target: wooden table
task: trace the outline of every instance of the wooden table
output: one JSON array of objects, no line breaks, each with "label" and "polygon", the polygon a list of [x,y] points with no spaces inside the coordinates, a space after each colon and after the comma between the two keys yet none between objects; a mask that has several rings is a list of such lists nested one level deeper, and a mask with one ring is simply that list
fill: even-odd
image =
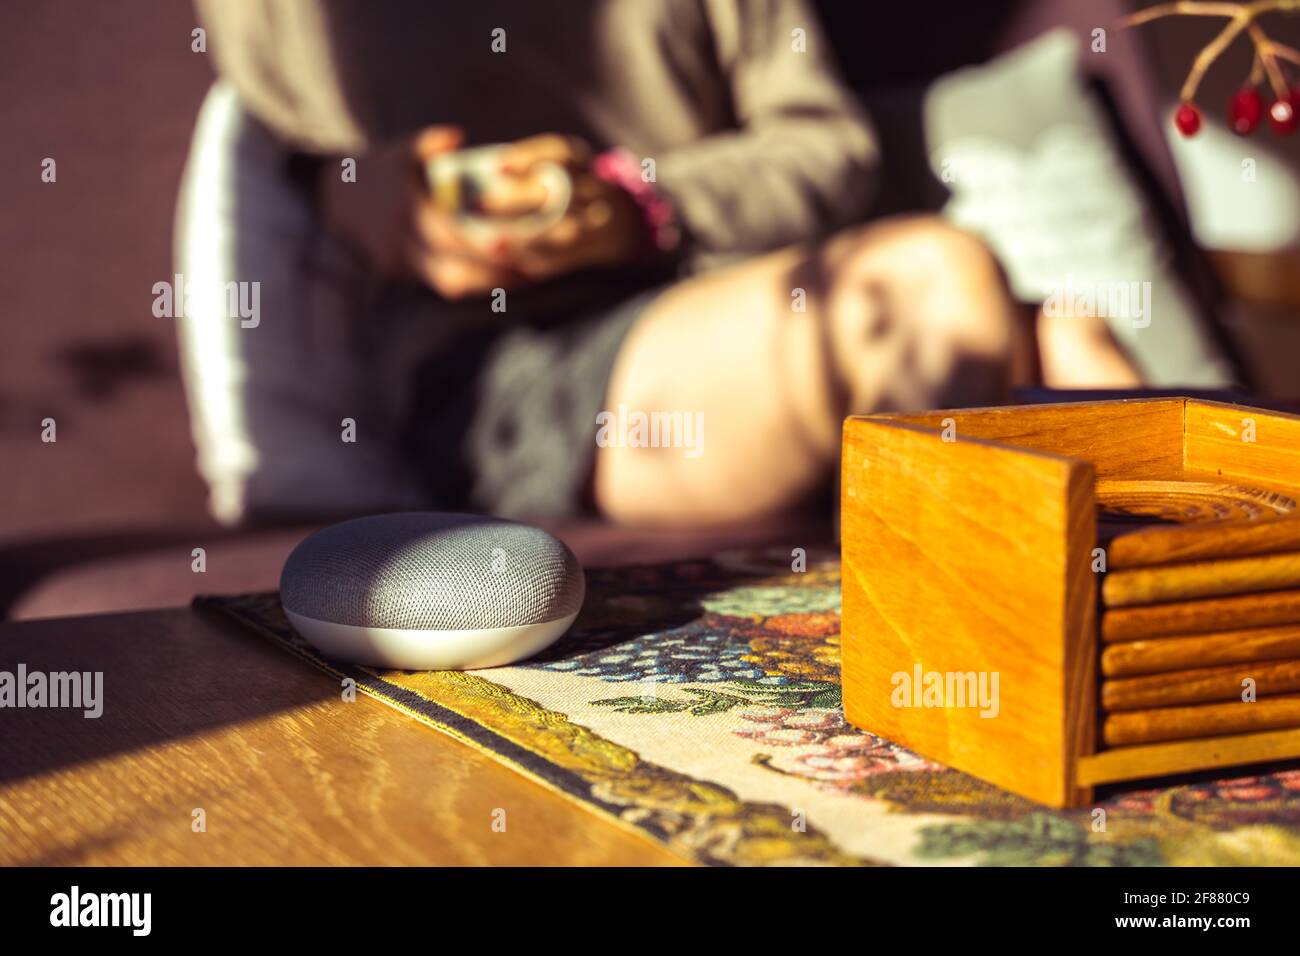
[{"label": "wooden table", "polygon": [[[103,671],[103,715],[89,720],[78,710],[0,708],[0,864],[229,865],[409,864],[494,865],[670,865],[684,862],[657,845],[588,811],[476,751],[364,695],[344,703],[336,681],[238,626],[184,609],[0,624],[0,670]],[[494,810],[505,809],[506,832],[493,832]],[[196,833],[196,810],[201,810],[207,829]]]}]

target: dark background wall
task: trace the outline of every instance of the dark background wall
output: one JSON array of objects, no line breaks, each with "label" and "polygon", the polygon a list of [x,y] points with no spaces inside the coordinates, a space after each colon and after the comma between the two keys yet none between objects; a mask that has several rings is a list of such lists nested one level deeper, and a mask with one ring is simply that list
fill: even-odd
[{"label": "dark background wall", "polygon": [[[8,0],[0,6],[0,409],[0,575],[12,545],[69,534],[110,536],[150,529],[212,526],[203,511],[204,490],[195,472],[170,320],[151,315],[152,284],[170,279],[173,205],[196,111],[212,76],[210,58],[189,49],[196,16],[186,0],[63,1]],[[818,3],[846,75],[859,91],[917,85],[938,73],[988,58],[1058,23],[1086,32],[1095,24],[1113,23],[1125,6],[1117,0],[949,0],[897,5],[865,0],[824,0]],[[1116,107],[1144,160],[1177,206],[1177,178],[1163,141],[1164,101],[1174,68],[1145,52],[1149,37],[1192,36],[1206,27],[1187,21],[1138,37],[1110,32],[1110,54],[1089,63],[1114,86]],[[41,183],[41,161],[47,156],[57,160],[57,184]],[[57,419],[58,443],[40,443],[40,421]]]},{"label": "dark background wall", "polygon": [[[10,1],[0,5],[0,400],[0,534],[6,539],[29,536],[73,522],[87,527],[116,526],[198,513],[204,492],[194,471],[174,467],[192,458],[170,320],[151,316],[152,285],[171,276],[171,221],[180,172],[197,106],[212,77],[207,56],[190,53],[191,6],[177,0],[134,0],[124,3]],[[38,423],[48,415],[58,420],[58,443],[41,444]],[[49,156],[57,161],[57,183],[41,183],[41,160]]]}]

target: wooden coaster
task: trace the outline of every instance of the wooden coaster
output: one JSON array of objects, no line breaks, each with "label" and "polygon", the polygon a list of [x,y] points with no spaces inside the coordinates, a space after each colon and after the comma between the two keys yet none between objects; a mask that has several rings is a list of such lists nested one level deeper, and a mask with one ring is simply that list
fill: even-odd
[{"label": "wooden coaster", "polygon": [[1225,521],[1253,520],[1263,517],[1289,514],[1297,508],[1296,500],[1278,492],[1256,486],[1195,481],[1164,481],[1099,479],[1096,483],[1096,497],[1103,519],[1113,516],[1139,517],[1180,524]]}]

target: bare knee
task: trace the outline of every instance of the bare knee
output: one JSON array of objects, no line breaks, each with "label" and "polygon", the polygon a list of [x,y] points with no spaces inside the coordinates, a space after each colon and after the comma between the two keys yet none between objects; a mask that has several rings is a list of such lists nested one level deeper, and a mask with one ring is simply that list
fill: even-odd
[{"label": "bare knee", "polygon": [[955,226],[938,216],[918,216],[888,221],[848,233],[843,270],[849,277],[880,276],[885,283],[914,295],[927,290],[978,299],[970,305],[1001,304],[1010,299],[1004,274],[993,252],[984,240]]},{"label": "bare knee", "polygon": [[986,242],[979,237],[956,226],[936,214],[899,219],[887,224],[891,227],[888,238],[906,255],[917,263],[918,268],[956,273],[1001,273],[995,257]]},{"label": "bare knee", "polygon": [[[994,254],[980,238],[960,230],[935,215],[885,221],[840,235],[827,250],[833,258],[831,314],[835,339],[843,353],[839,364],[877,381],[858,384],[856,404],[884,403],[923,404],[950,401],[993,401],[999,399],[1015,352],[1019,311]],[[879,358],[864,362],[864,352],[892,350],[893,364],[885,368]],[[983,370],[972,382],[970,369]],[[893,403],[885,396],[892,390],[896,397]]]}]

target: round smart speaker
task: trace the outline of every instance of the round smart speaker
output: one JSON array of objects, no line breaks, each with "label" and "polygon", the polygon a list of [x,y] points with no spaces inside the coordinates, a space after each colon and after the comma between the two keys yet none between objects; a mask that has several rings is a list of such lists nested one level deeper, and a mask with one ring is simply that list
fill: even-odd
[{"label": "round smart speaker", "polygon": [[561,541],[540,529],[510,521],[464,514],[415,512],[379,515],[351,520],[318,531],[301,542],[288,558],[281,575],[281,602],[291,623],[304,638],[327,656],[365,665],[416,670],[481,668],[508,664],[529,657],[555,642],[574,622],[585,596],[585,579],[576,557]]}]

